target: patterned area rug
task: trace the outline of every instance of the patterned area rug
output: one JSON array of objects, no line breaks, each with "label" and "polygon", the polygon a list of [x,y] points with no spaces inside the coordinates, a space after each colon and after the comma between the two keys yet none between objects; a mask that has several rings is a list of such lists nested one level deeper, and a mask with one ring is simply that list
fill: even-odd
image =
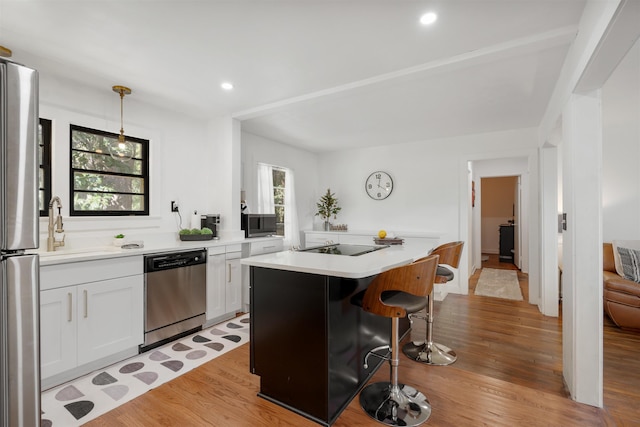
[{"label": "patterned area rug", "polygon": [[500,298],[514,300],[523,300],[517,276],[517,272],[512,270],[493,269],[489,268],[482,268],[480,276],[475,291],[475,295],[495,297]]},{"label": "patterned area rug", "polygon": [[121,362],[44,392],[42,396],[42,418],[41,427],[70,427],[79,426],[193,369],[249,341],[249,314],[227,321]]}]

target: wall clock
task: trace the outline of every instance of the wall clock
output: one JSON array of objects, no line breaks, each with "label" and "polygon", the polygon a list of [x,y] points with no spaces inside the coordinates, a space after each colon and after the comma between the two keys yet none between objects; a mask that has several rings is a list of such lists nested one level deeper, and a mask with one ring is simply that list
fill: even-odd
[{"label": "wall clock", "polygon": [[381,171],[377,171],[370,174],[366,181],[365,185],[365,189],[367,193],[372,199],[377,200],[382,200],[387,198],[391,193],[393,189],[393,181],[391,177],[388,173]]}]

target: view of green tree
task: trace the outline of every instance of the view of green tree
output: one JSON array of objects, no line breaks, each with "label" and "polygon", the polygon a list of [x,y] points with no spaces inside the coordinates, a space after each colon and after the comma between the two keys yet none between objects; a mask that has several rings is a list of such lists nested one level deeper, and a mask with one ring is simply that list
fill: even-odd
[{"label": "view of green tree", "polygon": [[132,144],[134,155],[132,159],[124,160],[114,158],[110,155],[109,147],[118,143],[117,135],[80,128],[72,126],[71,137],[71,165],[73,176],[73,196],[74,210],[80,212],[113,212],[123,211],[132,213],[145,211],[145,172],[147,159],[143,158],[145,150],[142,142],[127,139],[128,143]]},{"label": "view of green tree", "polygon": [[274,200],[277,228],[276,234],[280,235],[284,235],[285,207],[285,184],[286,173],[284,169],[273,167],[272,172],[273,182]]}]

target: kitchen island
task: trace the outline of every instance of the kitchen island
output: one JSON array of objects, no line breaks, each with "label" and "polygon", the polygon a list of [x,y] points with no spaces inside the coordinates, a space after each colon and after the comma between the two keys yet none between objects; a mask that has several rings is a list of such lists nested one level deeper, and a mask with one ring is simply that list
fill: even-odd
[{"label": "kitchen island", "polygon": [[[324,425],[331,425],[371,377],[382,363],[382,359],[371,357],[368,369],[363,368],[364,355],[376,346],[388,344],[390,336],[390,319],[367,313],[353,302],[354,297],[362,293],[378,274],[391,268],[409,263],[426,255],[431,247],[420,247],[393,246],[356,256],[287,251],[242,259],[242,263],[250,266],[251,296],[251,350],[250,371],[261,377],[259,396],[269,400]],[[408,331],[408,321],[401,324],[401,333]]]}]

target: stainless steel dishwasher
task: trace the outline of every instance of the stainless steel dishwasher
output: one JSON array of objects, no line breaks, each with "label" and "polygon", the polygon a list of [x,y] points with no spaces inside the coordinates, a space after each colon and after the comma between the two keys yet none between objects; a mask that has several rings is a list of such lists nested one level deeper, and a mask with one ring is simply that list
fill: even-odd
[{"label": "stainless steel dishwasher", "polygon": [[145,337],[144,342],[140,347],[140,353],[179,337],[184,336],[201,329],[205,321],[206,303],[206,250],[201,249],[193,251],[151,255],[145,256]]}]

